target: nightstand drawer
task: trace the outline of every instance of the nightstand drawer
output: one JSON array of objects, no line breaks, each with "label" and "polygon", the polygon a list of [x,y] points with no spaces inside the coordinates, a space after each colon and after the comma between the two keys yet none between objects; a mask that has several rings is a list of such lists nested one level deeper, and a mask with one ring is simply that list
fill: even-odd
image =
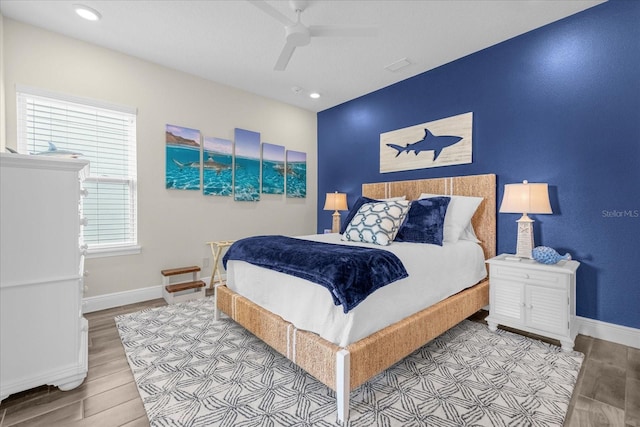
[{"label": "nightstand drawer", "polygon": [[530,268],[521,268],[507,267],[499,265],[491,265],[491,277],[499,279],[520,281],[526,283],[531,283],[543,285],[565,286],[568,282],[568,275],[535,270]]}]

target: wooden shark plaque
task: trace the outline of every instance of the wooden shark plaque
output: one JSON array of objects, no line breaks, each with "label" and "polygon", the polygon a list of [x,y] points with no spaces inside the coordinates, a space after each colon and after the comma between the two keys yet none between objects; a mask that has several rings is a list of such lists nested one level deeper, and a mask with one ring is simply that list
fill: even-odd
[{"label": "wooden shark plaque", "polygon": [[428,168],[451,165],[472,163],[472,128],[473,112],[462,114],[380,134],[380,173]]}]

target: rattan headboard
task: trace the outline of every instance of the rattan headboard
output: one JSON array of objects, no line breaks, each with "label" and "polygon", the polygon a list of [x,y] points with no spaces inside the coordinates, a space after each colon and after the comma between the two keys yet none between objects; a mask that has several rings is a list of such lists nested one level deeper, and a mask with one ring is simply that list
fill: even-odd
[{"label": "rattan headboard", "polygon": [[405,196],[410,200],[415,200],[423,193],[484,197],[484,199],[472,219],[473,226],[484,252],[485,259],[493,258],[496,254],[496,174],[477,175],[453,177],[374,183],[362,184],[362,195],[367,197],[380,199],[390,197]]}]

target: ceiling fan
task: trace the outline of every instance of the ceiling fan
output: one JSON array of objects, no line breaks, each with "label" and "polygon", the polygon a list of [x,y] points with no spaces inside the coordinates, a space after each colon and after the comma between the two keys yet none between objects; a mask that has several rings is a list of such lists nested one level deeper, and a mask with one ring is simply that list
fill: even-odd
[{"label": "ceiling fan", "polygon": [[246,0],[261,10],[277,20],[285,26],[285,38],[286,42],[274,66],[274,70],[279,71],[285,70],[296,48],[308,45],[312,37],[366,37],[375,36],[377,32],[376,28],[337,27],[329,26],[320,26],[316,25],[306,26],[300,21],[301,13],[308,7],[309,0],[289,0],[289,4],[291,8],[296,14],[296,21],[293,21],[263,0]]}]

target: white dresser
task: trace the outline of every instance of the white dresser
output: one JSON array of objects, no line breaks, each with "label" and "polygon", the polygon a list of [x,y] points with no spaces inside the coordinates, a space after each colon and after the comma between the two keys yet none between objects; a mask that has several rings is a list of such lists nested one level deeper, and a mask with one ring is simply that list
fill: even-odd
[{"label": "white dresser", "polygon": [[82,313],[84,255],[82,242],[81,185],[88,168],[88,161],[82,160],[0,153],[0,338],[0,401],[11,394],[45,384],[57,386],[62,390],[69,390],[81,384],[87,374],[88,324]]},{"label": "white dresser", "polygon": [[513,256],[503,254],[487,261],[490,266],[490,313],[486,320],[490,330],[495,331],[499,324],[555,339],[560,341],[563,350],[569,351],[573,349],[577,328],[575,320],[575,299],[576,271],[581,263],[574,261],[562,261],[554,265],[545,265],[530,259],[510,260]]}]

